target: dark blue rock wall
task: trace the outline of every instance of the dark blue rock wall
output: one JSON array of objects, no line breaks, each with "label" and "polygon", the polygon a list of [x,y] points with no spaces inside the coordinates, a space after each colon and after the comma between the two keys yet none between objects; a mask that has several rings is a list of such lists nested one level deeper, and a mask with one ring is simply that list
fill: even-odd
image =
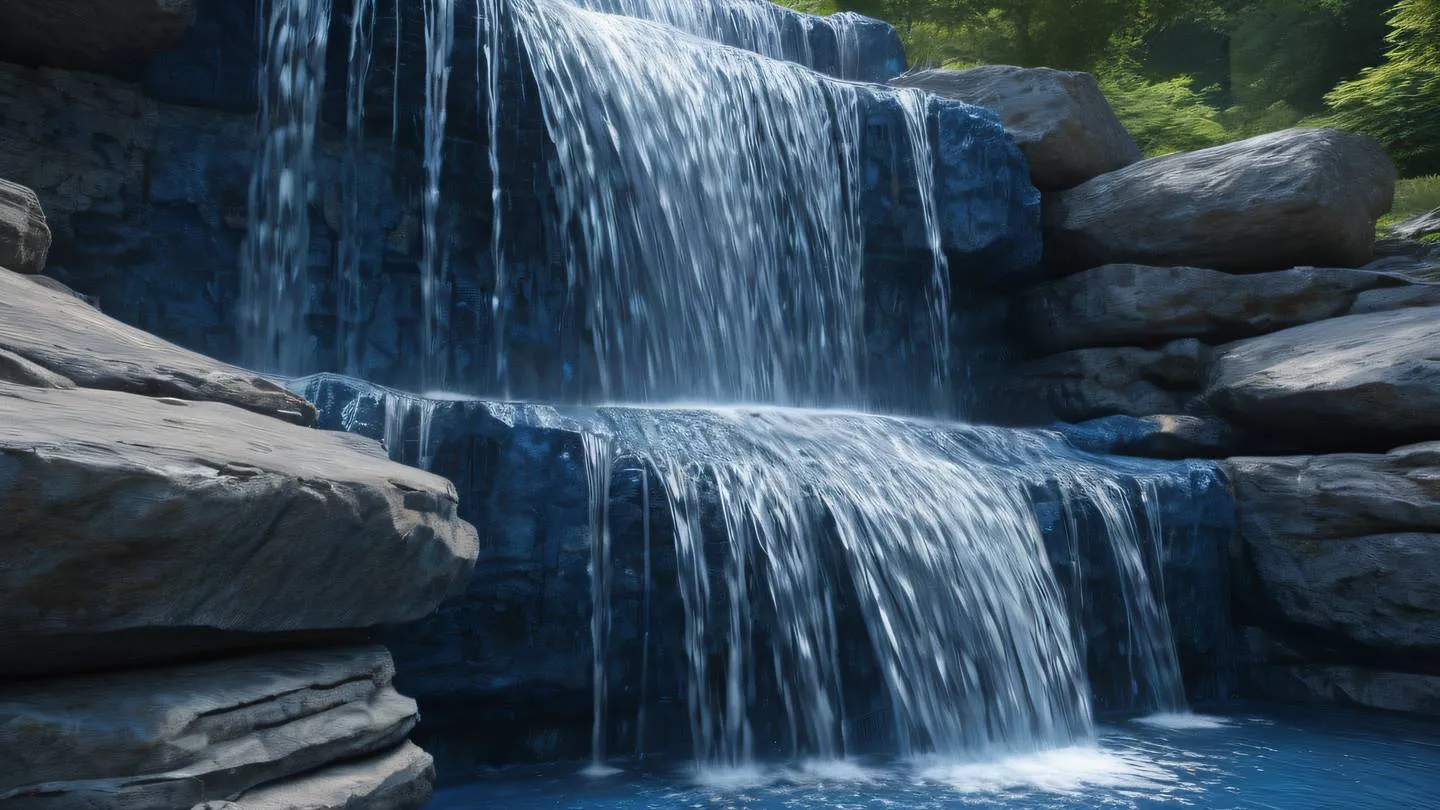
[{"label": "dark blue rock wall", "polygon": [[[441,759],[442,772],[457,777],[488,762],[587,756],[590,744],[592,675],[589,490],[579,426],[590,411],[458,400],[417,399],[344,377],[322,375],[290,384],[319,406],[322,428],[351,431],[389,442],[392,458],[434,470],[456,482],[463,516],[479,527],[482,551],[467,595],[444,606],[431,619],[390,632],[385,640],[396,656],[400,689],[419,698],[425,718],[417,736]],[[614,553],[613,630],[608,661],[610,721],[606,736],[611,753],[689,753],[675,556],[669,511],[655,475],[622,458],[611,471],[610,526]],[[1215,464],[1109,459],[1106,464],[1123,478],[1165,472],[1168,483],[1156,491],[1162,557],[1146,559],[1153,573],[1161,576],[1188,692],[1197,699],[1227,695],[1231,642],[1226,553],[1234,528],[1234,502]],[[1066,504],[1052,481],[1031,492],[1054,567],[1072,602],[1072,617],[1082,630],[1098,709],[1127,710],[1150,698],[1130,670],[1126,611],[1112,556],[1093,508]],[[846,575],[836,574],[848,707],[855,747],[883,747],[891,742],[886,700],[857,611],[847,610]],[[756,729],[760,740],[784,740],[785,729]],[[1131,502],[1138,504],[1143,493],[1129,480]],[[766,649],[761,615],[757,649]],[[1069,452],[1056,436],[1057,451]]]}]

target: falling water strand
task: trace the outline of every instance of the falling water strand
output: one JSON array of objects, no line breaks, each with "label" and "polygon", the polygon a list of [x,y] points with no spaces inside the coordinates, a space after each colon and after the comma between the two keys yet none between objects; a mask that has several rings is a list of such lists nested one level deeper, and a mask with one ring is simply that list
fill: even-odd
[{"label": "falling water strand", "polygon": [[640,703],[637,711],[636,756],[643,759],[646,753],[645,741],[649,687],[649,670],[651,626],[652,566],[651,546],[650,479],[648,470],[640,467],[639,472],[642,478],[642,516],[643,572],[642,591],[643,595],[642,620],[643,632],[642,645]]},{"label": "falling water strand", "polygon": [[376,0],[357,0],[351,12],[346,111],[346,152],[340,203],[341,214],[336,283],[336,343],[338,367],[347,374],[359,375],[359,349],[351,343],[359,334],[356,326],[361,318],[361,247],[363,230],[360,201],[363,179],[361,171],[365,132],[365,92],[371,69],[377,10]]},{"label": "falling water strand", "polygon": [[[588,302],[603,393],[609,398],[652,400],[672,398],[816,404],[859,404],[863,339],[858,197],[845,193],[851,155],[841,153],[835,132],[853,126],[836,118],[856,112],[855,96],[890,92],[831,80],[794,65],[694,40],[644,20],[591,12],[554,0],[513,0],[513,18],[534,69],[546,125],[557,151],[561,232],[574,235],[567,266],[572,287]],[[665,59],[652,58],[656,40],[671,42]]]},{"label": "falling water strand", "polygon": [[919,181],[916,185],[920,199],[926,245],[932,256],[930,287],[926,299],[929,310],[930,328],[929,343],[934,353],[931,383],[932,413],[951,413],[953,399],[950,382],[950,350],[949,317],[950,289],[949,264],[942,245],[934,192],[934,158],[928,134],[929,96],[915,89],[902,88],[897,90],[897,98],[903,109],[911,155]]},{"label": "falling water strand", "polygon": [[393,27],[394,41],[392,89],[391,140],[392,153],[398,149],[400,122],[400,91],[402,64],[402,0],[390,0],[393,4]]},{"label": "falling water strand", "polygon": [[1145,479],[1140,482],[1141,499],[1147,532],[1146,537],[1150,553],[1147,557],[1152,562],[1145,571],[1151,586],[1148,590],[1154,602],[1154,631],[1158,640],[1155,646],[1162,678],[1155,683],[1156,697],[1156,709],[1162,712],[1179,712],[1188,710],[1184,683],[1180,668],[1172,624],[1167,608],[1168,602],[1165,590],[1164,567],[1168,554],[1165,539],[1161,500],[1158,486],[1154,480]]},{"label": "falling water strand", "polygon": [[241,295],[242,341],[249,365],[257,370],[294,374],[309,371],[313,352],[305,320],[310,294],[307,276],[310,248],[309,195],[314,176],[314,145],[324,85],[324,73],[331,8],[330,0],[270,0],[265,24],[261,29],[259,86],[259,152],[249,188],[248,229],[244,252]]},{"label": "falling water strand", "polygon": [[395,395],[389,395],[384,400],[384,415],[383,440],[384,446],[392,460],[403,463],[406,458],[403,445],[405,431],[416,403],[414,398]]},{"label": "falling water strand", "polygon": [[428,385],[443,386],[446,364],[442,355],[442,336],[449,307],[444,293],[446,289],[445,266],[439,219],[448,91],[454,35],[455,11],[454,0],[425,0],[426,82],[424,124],[424,165],[426,176],[423,205],[422,303],[423,313],[423,361],[426,365],[424,377]]},{"label": "falling water strand", "polygon": [[485,31],[484,57],[487,76],[486,81],[487,99],[486,103],[489,169],[491,181],[491,211],[490,260],[493,270],[494,284],[491,305],[494,328],[493,338],[496,361],[496,389],[502,396],[509,397],[508,362],[505,301],[508,295],[503,238],[502,182],[500,158],[500,130],[502,51],[501,27],[504,0],[477,0],[477,14],[484,14],[486,25],[478,30]]},{"label": "falling water strand", "polygon": [[588,486],[589,520],[591,531],[591,560],[590,567],[592,600],[591,629],[593,668],[592,771],[599,772],[606,768],[605,734],[607,722],[607,690],[606,664],[612,623],[611,614],[611,569],[609,511],[611,473],[615,457],[612,443],[605,437],[587,433],[583,437]]}]

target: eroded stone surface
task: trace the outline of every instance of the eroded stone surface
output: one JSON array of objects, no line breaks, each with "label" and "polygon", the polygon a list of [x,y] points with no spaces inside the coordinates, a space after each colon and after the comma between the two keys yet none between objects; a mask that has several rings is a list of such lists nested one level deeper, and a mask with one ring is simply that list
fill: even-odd
[{"label": "eroded stone surface", "polygon": [[51,241],[51,233],[39,201],[33,190],[0,178],[0,267],[27,274],[39,273],[44,270]]},{"label": "eroded stone surface", "polygon": [[1288,435],[1308,448],[1385,449],[1405,442],[1440,438],[1440,307],[1421,307],[1335,318],[1229,344],[1219,349],[1204,395],[1207,405],[1238,424]]},{"label": "eroded stone surface", "polygon": [[63,679],[0,688],[0,800],[6,807],[180,810],[205,801],[232,798],[254,787],[392,747],[404,739],[417,721],[415,702],[396,693],[391,684],[394,670],[388,652],[377,646],[273,653],[183,666]]},{"label": "eroded stone surface", "polygon": [[1372,259],[1375,223],[1392,205],[1396,172],[1379,144],[1364,136],[1327,129],[1289,129],[1198,151],[1150,159],[1100,176],[1073,189],[1046,197],[1044,218],[1047,262],[1059,271],[1075,271],[1112,263],[1195,266],[1245,272],[1283,269],[1302,265],[1357,267]]},{"label": "eroded stone surface", "polygon": [[405,743],[394,750],[353,762],[328,767],[316,772],[256,788],[231,801],[211,802],[198,806],[194,810],[412,810],[424,806],[431,796],[435,775],[433,760],[427,753],[410,743]]},{"label": "eroded stone surface", "polygon": [[1133,347],[1091,348],[1069,351],[1022,364],[1006,382],[1005,397],[1040,405],[1052,418],[1076,422],[1117,414],[1135,416],[1184,413],[1188,402],[1200,389],[1206,377],[1211,349],[1199,341],[1190,339],[1171,342],[1157,349]]},{"label": "eroded stone surface", "polygon": [[[419,619],[467,582],[478,549],[474,528],[456,516],[456,489],[442,478],[388,461],[373,441],[295,426],[225,405],[88,390],[50,390],[0,383],[0,526],[0,668],[0,672],[44,673],[57,664],[72,666],[74,649],[91,649],[82,666],[101,667],[112,661],[135,663],[168,653],[163,632],[188,633],[192,649],[220,646],[226,633],[289,633],[363,627]],[[106,640],[136,634],[150,642],[116,646]]]},{"label": "eroded stone surface", "polygon": [[194,18],[194,0],[14,0],[0,5],[0,60],[24,64],[53,66],[85,70],[122,72],[132,68],[147,56],[180,40]]}]

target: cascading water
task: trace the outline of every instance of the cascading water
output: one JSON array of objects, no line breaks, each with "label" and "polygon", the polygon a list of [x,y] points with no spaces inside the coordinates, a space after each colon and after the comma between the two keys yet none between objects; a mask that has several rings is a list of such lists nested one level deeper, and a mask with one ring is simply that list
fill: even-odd
[{"label": "cascading water", "polygon": [[[949,415],[949,271],[936,209],[930,99],[919,92],[837,81],[766,55],[813,61],[808,38],[787,32],[773,6],[747,0],[480,0],[476,84],[484,61],[492,214],[493,312],[500,387],[506,386],[499,23],[508,21],[524,51],[553,148],[552,172],[572,294],[591,327],[602,391],[610,399],[652,402],[765,403],[765,407],[605,408],[586,427],[584,454],[590,484],[594,766],[605,762],[613,547],[608,514],[610,475],[618,457],[631,458],[660,484],[673,526],[692,740],[700,764],[738,765],[758,755],[757,695],[772,687],[784,712],[791,751],[835,759],[850,752],[840,596],[845,591],[868,640],[897,741],[909,752],[967,756],[1065,746],[1092,737],[1092,709],[1080,636],[1045,552],[1030,488],[1054,483],[1069,507],[1097,509],[1123,586],[1134,688],[1158,709],[1184,704],[1168,621],[1141,538],[1155,544],[1153,514],[1141,532],[1129,495],[1101,469],[1019,433],[848,412],[774,407],[865,408],[867,401],[860,146],[863,105],[890,105],[900,111],[930,261],[925,315],[933,362],[914,382],[925,411]],[[268,133],[252,205],[252,262],[283,269],[281,299],[255,297],[270,346],[287,328],[309,228],[303,217],[329,3],[273,0],[262,119]],[[453,0],[426,0],[422,281],[426,381],[439,386],[446,342],[445,259],[440,192],[456,9]],[[432,464],[433,400],[387,398],[384,433],[391,457]],[[363,92],[376,9],[356,0],[347,113],[352,138],[363,131]],[[860,62],[853,18],[829,17],[845,72]],[[342,272],[358,272],[358,251],[343,245]],[[636,746],[643,751],[643,685]],[[403,447],[413,428],[419,449]]]},{"label": "cascading water", "polygon": [[[747,401],[807,405],[863,405],[863,238],[859,217],[854,145],[859,133],[857,98],[866,94],[893,99],[895,90],[829,80],[798,66],[690,39],[650,22],[587,10],[553,0],[513,0],[515,23],[535,71],[543,112],[557,152],[561,232],[572,235],[570,280],[588,302],[602,387],[608,397],[648,401]],[[923,137],[926,112],[923,100],[901,107]],[[933,210],[926,210],[931,245],[940,243]],[[664,59],[650,58],[660,40],[671,43]],[[944,343],[943,332],[931,335],[931,345]]]},{"label": "cascading water", "polygon": [[361,239],[364,226],[361,220],[360,194],[362,181],[360,169],[365,132],[365,92],[373,61],[373,46],[377,20],[377,0],[356,0],[351,13],[346,102],[346,154],[341,201],[340,237],[338,247],[336,289],[337,365],[347,373],[359,373],[357,347],[351,344],[358,334],[355,324],[360,320],[361,304]]},{"label": "cascading water", "polygon": [[250,187],[247,239],[244,248],[240,307],[241,331],[249,365],[269,372],[292,373],[305,372],[312,352],[304,318],[311,293],[307,276],[311,243],[309,205],[314,168],[314,145],[324,84],[331,11],[331,0],[269,0],[261,5],[261,59],[258,77],[260,148]]}]

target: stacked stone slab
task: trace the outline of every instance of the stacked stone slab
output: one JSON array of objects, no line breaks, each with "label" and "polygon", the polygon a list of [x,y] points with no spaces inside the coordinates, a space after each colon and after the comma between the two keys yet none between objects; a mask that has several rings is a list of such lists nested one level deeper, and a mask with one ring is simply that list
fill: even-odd
[{"label": "stacked stone slab", "polygon": [[[1232,550],[1236,601],[1248,646],[1247,684],[1257,694],[1438,714],[1440,603],[1440,518],[1436,466],[1440,435],[1440,259],[1423,242],[1375,244],[1375,221],[1390,208],[1396,174],[1378,145],[1362,137],[1327,129],[1286,130],[1201,151],[1134,161],[1094,162],[1103,145],[1122,143],[1090,83],[1067,77],[1064,103],[1056,71],[988,68],[923,79],[954,88],[956,97],[994,106],[1031,155],[1037,186],[1053,178],[1057,160],[1072,172],[1043,201],[1047,280],[1013,296],[1014,332],[1030,356],[995,387],[991,416],[1026,423],[1052,421],[1075,445],[1097,452],[1146,456],[1223,458],[1238,501],[1240,529]],[[1036,129],[1047,131],[1051,148],[1036,150]]]},{"label": "stacked stone slab", "polygon": [[[378,626],[418,619],[465,585],[478,552],[475,529],[457,516],[457,495],[449,481],[391,462],[373,441],[315,430],[315,407],[267,379],[180,348],[116,321],[53,280],[0,268],[0,762],[0,804],[17,810],[80,807],[182,810],[201,805],[300,810],[417,808],[427,800],[435,774],[429,756],[405,741],[419,716],[414,702],[395,692],[389,651],[356,642]],[[0,222],[44,223],[28,190],[0,184]],[[0,231],[0,257],[28,257],[27,271],[45,266],[34,229]]]}]

